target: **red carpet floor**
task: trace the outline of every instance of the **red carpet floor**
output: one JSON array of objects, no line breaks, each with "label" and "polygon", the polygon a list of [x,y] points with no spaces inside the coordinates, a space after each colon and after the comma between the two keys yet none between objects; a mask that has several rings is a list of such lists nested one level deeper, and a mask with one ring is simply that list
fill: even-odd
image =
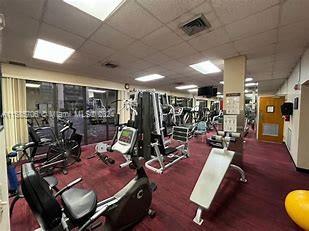
[{"label": "red carpet floor", "polygon": [[[308,189],[309,174],[297,172],[284,145],[257,142],[252,133],[245,144],[244,161],[244,168],[247,174],[248,183],[244,184],[238,181],[238,175],[233,172],[229,172],[209,211],[203,213],[204,223],[200,227],[191,221],[195,214],[196,206],[189,199],[192,190],[209,153],[210,148],[197,139],[193,139],[190,143],[191,158],[179,162],[161,175],[148,171],[150,179],[158,184],[158,188],[153,197],[153,209],[157,210],[157,215],[154,219],[146,218],[136,226],[135,230],[222,230],[299,230],[286,214],[284,207],[284,199],[288,192],[297,189]],[[134,171],[127,168],[119,169],[117,163],[121,163],[122,157],[116,153],[112,154],[116,161],[115,166],[110,167],[106,166],[96,159],[86,160],[93,150],[93,146],[84,147],[82,162],[70,167],[68,175],[58,175],[60,187],[78,177],[83,177],[83,182],[78,186],[84,188],[90,188],[96,191],[99,200],[112,195],[117,191],[134,176]],[[34,230],[38,226],[30,210],[24,200],[20,200],[16,205],[11,221],[11,230],[16,231],[26,231]]]}]

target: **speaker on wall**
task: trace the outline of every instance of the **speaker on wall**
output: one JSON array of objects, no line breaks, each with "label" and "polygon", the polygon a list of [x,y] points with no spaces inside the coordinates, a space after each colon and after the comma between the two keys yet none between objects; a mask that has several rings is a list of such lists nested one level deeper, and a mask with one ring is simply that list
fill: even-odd
[{"label": "speaker on wall", "polygon": [[288,115],[292,115],[293,113],[293,103],[289,102],[286,102],[282,104],[281,107],[281,111],[282,115],[286,116]]}]

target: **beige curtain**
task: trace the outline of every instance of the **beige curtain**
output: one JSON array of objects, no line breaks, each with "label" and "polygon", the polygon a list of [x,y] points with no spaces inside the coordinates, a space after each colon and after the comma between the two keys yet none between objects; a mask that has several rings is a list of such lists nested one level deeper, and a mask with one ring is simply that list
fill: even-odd
[{"label": "beige curtain", "polygon": [[124,107],[124,101],[127,99],[129,99],[129,95],[127,91],[121,90],[119,90],[118,93],[118,106],[117,104],[118,112],[117,112],[120,116],[119,121],[121,122],[119,123],[124,123],[128,122],[128,121],[130,117],[130,110],[125,110]]},{"label": "beige curtain", "polygon": [[28,142],[28,134],[26,112],[26,82],[27,81],[13,78],[2,78],[2,96],[3,106],[5,135],[5,139],[7,147],[7,151],[11,150],[12,146],[18,143],[23,143]]}]

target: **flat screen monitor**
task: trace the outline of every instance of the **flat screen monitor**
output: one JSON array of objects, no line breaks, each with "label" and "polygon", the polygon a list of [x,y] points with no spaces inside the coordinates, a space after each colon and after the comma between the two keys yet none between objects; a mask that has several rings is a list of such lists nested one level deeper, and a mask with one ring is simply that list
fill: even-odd
[{"label": "flat screen monitor", "polygon": [[211,86],[208,86],[204,87],[198,88],[198,96],[201,96],[212,97],[217,95],[217,88],[215,88]]}]

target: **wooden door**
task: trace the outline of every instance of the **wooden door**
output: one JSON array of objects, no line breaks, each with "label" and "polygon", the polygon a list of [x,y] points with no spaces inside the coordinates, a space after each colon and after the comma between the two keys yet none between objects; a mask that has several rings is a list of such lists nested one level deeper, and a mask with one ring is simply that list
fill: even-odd
[{"label": "wooden door", "polygon": [[283,141],[283,129],[284,121],[282,117],[281,110],[281,106],[284,102],[285,101],[284,97],[278,97],[274,96],[272,97],[260,97],[259,100],[259,115],[258,136],[258,140],[262,141],[275,142],[282,143]]}]

